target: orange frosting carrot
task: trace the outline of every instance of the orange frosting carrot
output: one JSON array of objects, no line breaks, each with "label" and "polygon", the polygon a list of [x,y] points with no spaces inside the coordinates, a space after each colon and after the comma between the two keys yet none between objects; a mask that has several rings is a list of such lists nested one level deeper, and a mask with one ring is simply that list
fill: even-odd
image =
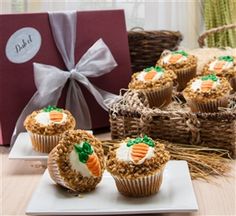
[{"label": "orange frosting carrot", "polygon": [[98,157],[94,154],[90,155],[89,156],[89,157],[86,163],[87,166],[91,173],[95,176],[100,176],[101,172],[100,161],[99,163]]},{"label": "orange frosting carrot", "polygon": [[151,81],[155,76],[157,72],[153,70],[151,71],[146,73],[146,76],[145,74],[144,78],[146,81]]},{"label": "orange frosting carrot", "polygon": [[225,66],[225,61],[219,61],[215,64],[214,69],[215,71],[220,72],[222,71],[224,64]]},{"label": "orange frosting carrot", "polygon": [[181,57],[182,59],[182,55],[180,54],[175,54],[171,56],[169,60],[169,62],[173,64],[177,62]]},{"label": "orange frosting carrot", "polygon": [[146,156],[147,152],[148,152],[149,146],[147,144],[143,143],[139,143],[134,145],[133,144],[131,152],[131,156],[134,162],[137,163]]},{"label": "orange frosting carrot", "polygon": [[54,122],[61,122],[63,118],[63,113],[61,112],[55,111],[51,111],[49,114],[50,120]]},{"label": "orange frosting carrot", "polygon": [[203,91],[207,91],[211,89],[213,85],[213,81],[211,80],[204,80],[203,82],[202,80],[201,89]]}]

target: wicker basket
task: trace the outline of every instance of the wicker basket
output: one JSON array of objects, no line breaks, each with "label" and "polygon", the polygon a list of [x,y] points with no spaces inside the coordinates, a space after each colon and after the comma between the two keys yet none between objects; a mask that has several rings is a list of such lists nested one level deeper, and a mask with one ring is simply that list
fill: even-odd
[{"label": "wicker basket", "polygon": [[161,30],[163,31],[135,31],[134,29],[130,31],[129,30],[128,35],[129,47],[130,51],[132,70],[133,72],[137,72],[142,70],[147,67],[149,67],[155,65],[161,54],[165,49],[174,50],[176,50],[182,40],[182,36],[180,32]]},{"label": "wicker basket", "polygon": [[120,101],[112,105],[110,109],[110,114],[111,134],[113,139],[121,139],[127,137],[134,137],[145,134],[153,138],[158,138],[174,142],[198,145],[216,148],[228,149],[232,157],[236,157],[236,104],[232,96],[230,108],[225,109],[217,113],[192,113],[186,105],[185,103],[174,101],[164,110],[149,108],[148,103],[144,96],[137,92],[130,92],[132,91],[126,93]]}]

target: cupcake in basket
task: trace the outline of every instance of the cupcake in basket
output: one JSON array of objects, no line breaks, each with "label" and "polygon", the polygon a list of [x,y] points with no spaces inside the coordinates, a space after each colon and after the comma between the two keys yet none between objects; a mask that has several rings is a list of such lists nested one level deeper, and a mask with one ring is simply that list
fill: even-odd
[{"label": "cupcake in basket", "polygon": [[167,105],[171,102],[172,98],[173,82],[176,78],[176,77],[175,73],[171,70],[162,68],[163,67],[156,66],[155,67],[151,67],[147,68],[140,72],[134,73],[132,76],[131,82],[129,84],[129,89],[139,91],[145,95],[148,100],[150,108],[151,107],[163,107]]},{"label": "cupcake in basket", "polygon": [[32,144],[34,150],[39,152],[48,153],[57,145],[59,140],[62,133],[68,130],[75,128],[75,120],[69,111],[58,108],[54,106],[50,106],[34,112],[32,114],[28,115],[24,122],[25,127],[30,136]]},{"label": "cupcake in basket", "polygon": [[157,61],[157,65],[158,65],[168,70],[172,70],[176,73],[177,77],[178,86],[176,90],[181,91],[186,87],[186,85],[190,80],[196,76],[197,64],[197,58],[194,56],[189,54],[182,50],[177,50],[179,51],[175,51],[169,52],[171,51],[166,51],[163,53],[161,58]]},{"label": "cupcake in basket", "polygon": [[221,56],[217,58],[215,58],[207,63],[203,68],[202,74],[205,75],[214,73],[215,74],[220,77],[225,77],[230,83],[234,91],[236,91],[236,57],[230,56]]},{"label": "cupcake in basket", "polygon": [[115,181],[118,191],[122,194],[126,196],[139,197],[148,196],[156,193],[159,191],[162,181],[164,168],[170,157],[168,152],[165,149],[164,145],[157,142],[146,136],[133,139],[128,138],[121,142],[118,148],[111,150],[108,154],[106,166],[109,173],[110,172]]},{"label": "cupcake in basket", "polygon": [[49,173],[52,179],[58,184],[68,189],[77,193],[88,192],[95,189],[96,185],[101,181],[102,177],[105,167],[104,154],[101,142],[92,135],[85,131],[81,130],[71,130],[65,132],[62,136],[60,140],[58,145],[50,152],[48,159],[48,167]]},{"label": "cupcake in basket", "polygon": [[209,74],[211,75],[207,75],[195,78],[189,82],[185,90],[183,91],[183,95],[192,111],[193,112],[217,112],[219,107],[227,107],[228,105],[228,100],[231,89],[232,89],[229,83],[226,78],[222,77],[219,77],[213,74]]}]

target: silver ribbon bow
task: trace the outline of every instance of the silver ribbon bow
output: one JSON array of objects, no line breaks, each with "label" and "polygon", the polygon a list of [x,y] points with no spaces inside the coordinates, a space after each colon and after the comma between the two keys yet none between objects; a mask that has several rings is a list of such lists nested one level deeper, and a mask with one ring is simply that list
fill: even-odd
[{"label": "silver ribbon bow", "polygon": [[11,141],[11,145],[13,144],[18,134],[24,130],[23,123],[27,115],[48,105],[56,105],[61,95],[62,90],[69,79],[70,81],[66,99],[66,109],[70,110],[77,122],[77,127],[87,129],[91,129],[91,119],[89,109],[80,87],[79,83],[86,87],[96,100],[100,106],[107,110],[107,107],[116,100],[119,96],[108,92],[101,89],[92,84],[88,79],[90,77],[98,77],[110,72],[117,65],[109,49],[103,41],[102,39],[97,40],[87,51],[81,58],[77,64],[74,63],[74,56],[76,37],[76,24],[77,16],[76,12],[72,12],[68,13],[53,13],[49,14],[49,17],[52,31],[56,45],[63,59],[68,71],[64,71],[56,67],[49,65],[34,63],[34,77],[37,90],[18,118],[14,132]]}]

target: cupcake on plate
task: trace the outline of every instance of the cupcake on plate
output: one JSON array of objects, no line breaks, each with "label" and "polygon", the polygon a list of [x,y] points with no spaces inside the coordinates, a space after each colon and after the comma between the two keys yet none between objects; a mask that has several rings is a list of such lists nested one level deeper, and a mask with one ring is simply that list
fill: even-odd
[{"label": "cupcake on plate", "polygon": [[195,56],[191,55],[186,52],[182,50],[177,50],[179,51],[164,51],[164,52],[161,57],[157,62],[157,66],[158,65],[168,70],[172,70],[176,73],[177,77],[178,86],[176,90],[181,91],[186,87],[186,85],[190,80],[196,76],[197,64],[197,59]]},{"label": "cupcake on plate", "polygon": [[165,69],[159,66],[154,66],[156,67],[151,67],[147,68],[140,72],[134,73],[132,76],[131,81],[129,84],[129,89],[139,91],[145,95],[148,100],[150,108],[151,107],[162,107],[166,106],[171,102],[172,98],[173,82],[176,78],[176,77],[175,73],[171,70],[167,69]]},{"label": "cupcake on plate", "polygon": [[195,78],[189,82],[186,88],[183,92],[183,95],[192,111],[193,112],[217,112],[219,107],[227,107],[228,105],[228,100],[231,89],[232,89],[228,81],[223,77],[219,77],[213,74],[209,74],[211,75],[207,75]]},{"label": "cupcake on plate", "polygon": [[105,169],[104,154],[101,142],[89,133],[83,130],[71,130],[65,132],[62,136],[60,140],[58,145],[50,152],[48,159],[48,167],[49,173],[52,179],[58,184],[68,189],[77,193],[88,192],[94,190],[97,184],[101,181],[104,170]]},{"label": "cupcake on plate", "polygon": [[61,134],[68,130],[75,128],[75,120],[69,111],[58,108],[54,106],[50,106],[33,112],[32,114],[28,115],[24,122],[25,127],[30,136],[32,144],[34,150],[39,152],[48,153],[57,145],[60,138]]},{"label": "cupcake on plate", "polygon": [[162,181],[164,168],[170,157],[169,153],[165,149],[164,145],[146,136],[133,139],[128,138],[121,142],[118,148],[111,149],[108,155],[106,164],[108,172],[110,172],[115,181],[118,191],[122,194],[126,196],[139,197],[148,196],[156,193],[159,191]]},{"label": "cupcake on plate", "polygon": [[225,77],[230,83],[234,91],[236,91],[236,57],[232,56],[221,56],[217,58],[215,58],[207,63],[203,68],[202,74],[207,75],[207,74],[211,74],[213,73],[220,77]]}]

